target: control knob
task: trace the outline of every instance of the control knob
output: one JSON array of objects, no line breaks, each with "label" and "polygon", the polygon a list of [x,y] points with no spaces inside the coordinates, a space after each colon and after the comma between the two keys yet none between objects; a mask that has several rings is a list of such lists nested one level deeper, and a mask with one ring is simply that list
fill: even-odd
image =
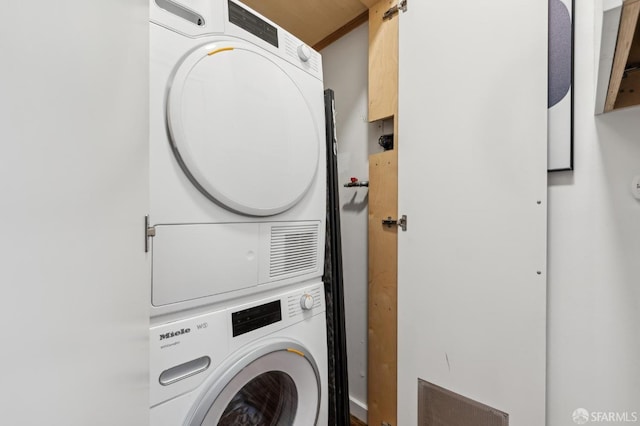
[{"label": "control knob", "polygon": [[314,303],[314,299],[312,295],[308,294],[304,294],[300,299],[300,303],[302,310],[309,310],[313,308]]},{"label": "control knob", "polygon": [[299,57],[303,62],[307,62],[311,58],[311,54],[312,54],[311,50],[307,45],[303,44],[302,44],[298,46],[297,51]]}]

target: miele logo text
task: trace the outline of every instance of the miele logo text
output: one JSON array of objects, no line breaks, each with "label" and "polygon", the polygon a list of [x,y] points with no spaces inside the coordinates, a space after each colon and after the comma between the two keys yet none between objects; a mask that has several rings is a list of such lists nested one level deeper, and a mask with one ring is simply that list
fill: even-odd
[{"label": "miele logo text", "polygon": [[160,341],[164,340],[179,336],[182,335],[187,334],[192,331],[191,330],[190,328],[185,328],[187,329],[182,329],[177,331],[173,331],[168,333],[161,334],[160,337]]}]

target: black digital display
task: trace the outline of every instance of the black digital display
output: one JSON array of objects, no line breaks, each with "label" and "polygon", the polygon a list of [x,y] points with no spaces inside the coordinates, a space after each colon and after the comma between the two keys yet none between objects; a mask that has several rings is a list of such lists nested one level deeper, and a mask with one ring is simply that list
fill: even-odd
[{"label": "black digital display", "polygon": [[232,323],[233,337],[241,335],[266,326],[278,322],[282,320],[281,307],[280,299],[276,301],[232,313]]},{"label": "black digital display", "polygon": [[230,0],[228,0],[229,21],[234,24],[269,43],[278,48],[278,33],[277,28],[271,25]]}]

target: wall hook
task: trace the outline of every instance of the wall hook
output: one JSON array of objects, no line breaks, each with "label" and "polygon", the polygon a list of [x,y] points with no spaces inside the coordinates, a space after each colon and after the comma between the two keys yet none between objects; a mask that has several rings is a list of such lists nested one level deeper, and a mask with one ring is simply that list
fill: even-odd
[{"label": "wall hook", "polygon": [[368,187],[370,182],[366,181],[360,181],[355,177],[351,177],[349,182],[344,184],[344,187]]}]

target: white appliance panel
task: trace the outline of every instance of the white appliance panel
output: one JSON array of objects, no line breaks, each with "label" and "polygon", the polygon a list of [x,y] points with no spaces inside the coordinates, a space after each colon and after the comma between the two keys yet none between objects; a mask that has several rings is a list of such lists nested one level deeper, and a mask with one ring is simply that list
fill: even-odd
[{"label": "white appliance panel", "polygon": [[153,240],[152,304],[157,307],[204,298],[200,303],[212,303],[228,297],[225,293],[247,290],[258,285],[269,285],[276,286],[305,281],[322,274],[323,241],[319,221],[307,222],[284,222],[264,223],[156,225],[156,235]]},{"label": "white appliance panel", "polygon": [[159,306],[247,288],[258,284],[258,224],[248,223],[244,224],[210,224],[157,226],[153,246],[153,276],[152,280],[153,298],[153,305]]}]

